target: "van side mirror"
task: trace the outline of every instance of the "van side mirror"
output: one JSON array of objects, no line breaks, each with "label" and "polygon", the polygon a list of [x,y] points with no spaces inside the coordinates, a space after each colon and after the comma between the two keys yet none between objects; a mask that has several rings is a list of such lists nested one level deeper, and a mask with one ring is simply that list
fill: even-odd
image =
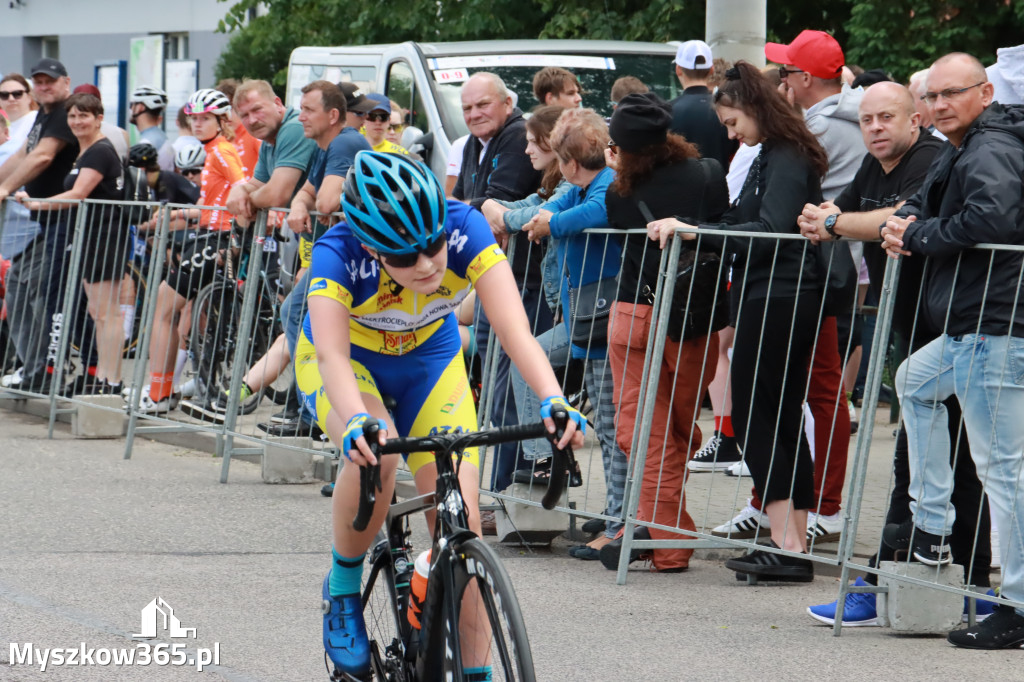
[{"label": "van side mirror", "polygon": [[424,156],[432,149],[434,140],[433,133],[425,133],[420,129],[413,126],[409,126],[403,132],[401,139],[401,145],[410,151]]}]

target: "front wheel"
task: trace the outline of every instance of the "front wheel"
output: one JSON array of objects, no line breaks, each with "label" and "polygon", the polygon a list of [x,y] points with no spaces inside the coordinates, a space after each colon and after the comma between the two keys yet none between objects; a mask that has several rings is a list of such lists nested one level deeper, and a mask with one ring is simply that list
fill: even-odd
[{"label": "front wheel", "polygon": [[393,552],[385,534],[382,530],[378,535],[371,551],[371,559],[362,592],[363,614],[371,649],[371,666],[374,682],[402,682],[409,679],[406,675],[405,648],[403,640],[403,624],[401,619],[404,610],[399,603],[400,596],[396,581]]},{"label": "front wheel", "polygon": [[[460,545],[457,561],[453,562],[454,580],[454,600],[446,600],[445,615],[441,623],[446,641],[443,648],[445,678],[472,682],[480,680],[535,682],[536,677],[524,620],[510,579],[500,560],[489,546],[478,539],[471,539]],[[448,613],[451,602],[455,604],[457,612],[452,619]],[[472,673],[489,667],[491,671],[491,678],[484,672]]]}]

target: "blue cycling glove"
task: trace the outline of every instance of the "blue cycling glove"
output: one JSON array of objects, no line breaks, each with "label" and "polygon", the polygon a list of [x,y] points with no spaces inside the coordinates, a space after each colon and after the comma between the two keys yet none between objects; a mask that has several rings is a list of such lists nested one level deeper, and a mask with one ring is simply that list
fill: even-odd
[{"label": "blue cycling glove", "polygon": [[570,420],[574,422],[581,433],[586,434],[587,419],[577,410],[569,405],[565,397],[560,395],[547,397],[541,404],[540,409],[541,419],[551,418],[552,408],[559,407],[566,411]]},{"label": "blue cycling glove", "polygon": [[[352,416],[346,425],[346,429],[343,435],[342,447],[342,451],[347,460],[352,461],[348,451],[356,448],[355,444],[359,437],[364,435],[363,427],[366,421],[372,416],[363,412]],[[386,424],[381,420],[377,420],[380,429],[386,432]]]}]

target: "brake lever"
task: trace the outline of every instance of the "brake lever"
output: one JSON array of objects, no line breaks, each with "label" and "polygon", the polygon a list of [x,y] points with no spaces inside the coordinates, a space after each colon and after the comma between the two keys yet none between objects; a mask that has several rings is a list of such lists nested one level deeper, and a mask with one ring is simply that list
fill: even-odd
[{"label": "brake lever", "polygon": [[380,462],[379,425],[376,419],[367,419],[363,427],[363,433],[371,452],[378,458],[378,463],[373,465],[368,464],[360,468],[360,493],[358,510],[352,524],[354,530],[361,532],[365,530],[373,514],[376,502],[376,496],[378,492],[382,492],[382,480]]},{"label": "brake lever", "polygon": [[556,506],[565,490],[570,470],[575,472],[575,459],[571,446],[560,450],[557,446],[558,441],[563,437],[569,417],[567,411],[559,407],[552,408],[551,416],[555,424],[555,433],[549,435],[552,449],[552,460],[548,485],[547,489],[541,501],[544,508],[550,510]]}]

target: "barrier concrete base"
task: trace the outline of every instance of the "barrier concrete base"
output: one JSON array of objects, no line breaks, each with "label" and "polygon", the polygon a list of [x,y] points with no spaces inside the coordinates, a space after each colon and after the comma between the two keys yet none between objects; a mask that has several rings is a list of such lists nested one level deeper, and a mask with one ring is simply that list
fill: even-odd
[{"label": "barrier concrete base", "polygon": [[319,480],[315,475],[314,466],[315,453],[311,452],[312,442],[309,438],[281,438],[272,443],[265,444],[262,460],[262,477],[264,482],[273,484],[292,483],[310,483]]},{"label": "barrier concrete base", "polygon": [[[540,507],[505,500],[506,513],[499,509],[495,511],[497,537],[500,542],[514,544],[550,544],[554,538],[564,533],[567,529],[566,516],[560,512],[546,510]],[[523,484],[514,484],[505,493],[518,498],[539,502],[545,492],[542,486],[531,486]]]},{"label": "barrier concrete base", "polygon": [[119,438],[124,436],[126,432],[127,417],[124,411],[124,400],[119,396],[107,395],[109,396],[79,396],[75,398],[77,405],[77,411],[72,414],[71,422],[72,434],[77,438]]},{"label": "barrier concrete base", "polygon": [[[897,577],[880,573],[877,585],[888,588],[888,592],[877,594],[877,612],[879,625],[901,632],[915,634],[944,634],[960,625],[963,611],[963,597],[958,594],[902,581]],[[892,562],[881,562],[879,568],[886,573],[914,578],[952,587],[962,588],[964,572],[961,565],[950,565],[938,571],[933,567],[918,563]]]}]

